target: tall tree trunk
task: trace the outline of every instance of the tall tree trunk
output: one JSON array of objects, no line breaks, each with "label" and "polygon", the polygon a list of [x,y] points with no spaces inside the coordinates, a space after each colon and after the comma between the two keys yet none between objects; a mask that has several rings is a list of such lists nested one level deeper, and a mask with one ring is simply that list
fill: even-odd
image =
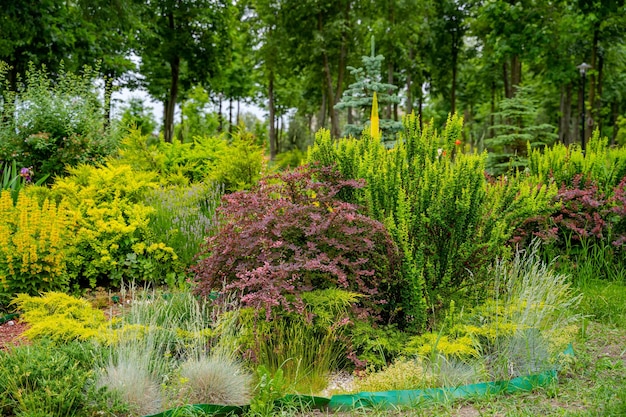
[{"label": "tall tree trunk", "polygon": [[104,125],[106,129],[110,125],[111,119],[111,109],[112,103],[111,99],[113,91],[113,77],[111,74],[107,74],[104,81]]},{"label": "tall tree trunk", "polygon": [[561,88],[561,104],[560,106],[561,118],[559,126],[559,141],[565,145],[569,145],[572,141],[571,132],[571,121],[572,99],[572,85],[573,84],[569,83]]},{"label": "tall tree trunk", "polygon": [[278,139],[276,142],[276,154],[280,154],[280,144],[283,143],[283,116],[280,116],[276,118],[276,122],[278,134]]},{"label": "tall tree trunk", "polygon": [[517,93],[515,87],[520,86],[522,79],[522,62],[517,54],[512,57],[511,63],[511,84],[510,82],[511,90],[511,98]]},{"label": "tall tree trunk", "polygon": [[335,137],[339,137],[339,133],[338,118],[337,113],[334,107],[336,103],[334,99],[334,94],[332,82],[332,77],[329,63],[327,54],[325,52],[323,53],[324,69],[326,79],[327,95],[330,101],[328,107],[331,124],[331,136]]},{"label": "tall tree trunk", "polygon": [[223,129],[223,116],[222,112],[223,104],[223,97],[221,93],[219,93],[218,96],[218,132],[222,133]]},{"label": "tall tree trunk", "polygon": [[451,98],[451,114],[455,114],[456,110],[456,97],[457,79],[458,67],[457,69],[458,55],[459,52],[456,46],[456,42],[453,37],[454,44],[452,50],[452,75]]},{"label": "tall tree trunk", "polygon": [[322,101],[318,118],[317,123],[317,129],[315,130],[319,130],[325,126],[326,120],[326,116],[327,96],[323,88],[322,95]]},{"label": "tall tree trunk", "polygon": [[171,82],[164,123],[164,141],[168,143],[172,142],[174,135],[174,116],[178,92],[178,86],[180,70],[180,56],[176,56],[170,61],[171,73]]},{"label": "tall tree trunk", "polygon": [[231,133],[232,135],[233,129],[233,102],[232,98],[230,99],[229,100],[229,133]]},{"label": "tall tree trunk", "polygon": [[503,63],[503,76],[504,88],[505,98],[512,98],[512,92],[509,77],[509,73],[508,64],[505,60]]},{"label": "tall tree trunk", "polygon": [[[407,97],[405,106],[407,114],[411,114],[413,110],[412,95],[412,73],[410,69],[407,73],[406,85],[407,91]],[[413,62],[414,55],[414,51],[412,47],[409,47],[409,62]]]},{"label": "tall tree trunk", "polygon": [[418,111],[419,121],[420,133],[423,129],[423,85],[421,82],[419,86],[418,101]]},{"label": "tall tree trunk", "polygon": [[495,126],[496,101],[496,84],[494,79],[491,84],[491,108],[489,122],[489,126],[487,134],[487,138],[494,138],[494,131],[493,126]]},{"label": "tall tree trunk", "polygon": [[577,110],[576,115],[573,119],[572,123],[574,128],[573,131],[573,135],[571,143],[579,143],[581,136],[581,122],[582,110],[584,103],[584,99],[583,95],[582,88],[578,88],[577,106]]},{"label": "tall tree trunk", "polygon": [[598,67],[597,88],[597,92],[596,97],[593,108],[593,117],[594,125],[593,129],[602,130],[602,119],[601,112],[602,104],[603,82],[603,73],[604,59],[602,55],[599,55],[598,60]]},{"label": "tall tree trunk", "polygon": [[239,125],[240,119],[240,99],[237,99],[237,104],[236,117],[236,121],[237,125]]},{"label": "tall tree trunk", "polygon": [[275,114],[274,91],[274,75],[271,70],[269,74],[268,90],[269,112],[269,133],[270,155],[270,159],[272,162],[275,158],[277,153],[277,142],[275,124]]},{"label": "tall tree trunk", "polygon": [[567,128],[565,115],[566,95],[566,87],[561,85],[560,98],[560,105],[559,109],[560,117],[559,124],[558,139],[560,143],[564,144],[566,143],[565,138]]},{"label": "tall tree trunk", "polygon": [[619,117],[619,104],[617,100],[615,98],[611,104],[611,113],[612,117],[611,117],[613,125],[613,131],[611,137],[610,145],[612,146],[616,144],[616,140],[619,127],[618,123]]},{"label": "tall tree trunk", "polygon": [[598,54],[599,32],[599,28],[597,25],[594,29],[592,47],[591,66],[591,70],[589,73],[589,105],[588,112],[586,112],[587,120],[585,121],[586,131],[585,137],[590,139],[594,126],[594,116],[593,111],[596,98],[596,91],[597,83],[596,70],[598,70]]},{"label": "tall tree trunk", "polygon": [[[393,85],[394,83],[394,69],[393,62],[389,61],[388,63],[387,70],[388,75],[387,79],[387,83]],[[392,104],[391,102],[387,104],[386,113],[386,117],[387,119],[391,119],[393,110]],[[387,90],[387,94],[391,96],[393,92],[391,88]]]}]

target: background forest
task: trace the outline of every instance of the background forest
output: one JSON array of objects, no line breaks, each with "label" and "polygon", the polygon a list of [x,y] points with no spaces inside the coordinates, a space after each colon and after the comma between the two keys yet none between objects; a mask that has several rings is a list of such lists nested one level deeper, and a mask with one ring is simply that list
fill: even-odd
[{"label": "background forest", "polygon": [[[109,110],[111,94],[122,87],[143,88],[164,107],[161,129],[167,143],[175,138],[189,142],[194,135],[233,129],[242,118],[240,103],[254,103],[267,113],[267,149],[272,160],[280,152],[307,147],[320,127],[327,127],[335,138],[350,131],[343,126],[358,126],[368,111],[360,111],[351,85],[356,82],[363,95],[370,95],[378,83],[396,98],[382,105],[381,117],[395,121],[412,112],[441,126],[449,113],[459,113],[465,120],[463,138],[468,147],[493,151],[489,166],[497,172],[514,157],[517,165],[525,165],[526,142],[539,146],[557,141],[567,144],[581,141],[581,116],[585,103],[585,140],[597,129],[613,143],[626,141],[626,48],[624,42],[626,11],[622,0],[547,1],[461,0],[399,0],[377,1],[347,0],[246,0],[240,1],[142,0],[42,0],[25,2],[9,2],[1,10],[0,60],[9,64],[7,91],[19,89],[18,74],[24,74],[30,64],[46,66],[50,72],[77,71],[89,64],[104,81],[104,99]],[[136,115],[147,114],[141,104],[134,103],[125,110]],[[577,66],[584,62],[592,66],[586,71],[585,89]]]}]

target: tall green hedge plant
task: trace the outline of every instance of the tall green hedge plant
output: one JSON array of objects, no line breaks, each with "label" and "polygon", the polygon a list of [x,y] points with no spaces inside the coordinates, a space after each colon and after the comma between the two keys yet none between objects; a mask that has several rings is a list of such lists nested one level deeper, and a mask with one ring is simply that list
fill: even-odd
[{"label": "tall green hedge plant", "polygon": [[324,165],[336,165],[342,174],[350,179],[366,179],[366,188],[352,190],[340,197],[366,208],[369,215],[385,223],[404,254],[403,272],[410,280],[414,297],[412,305],[403,306],[415,315],[417,328],[426,324],[426,310],[442,307],[453,297],[478,295],[484,283],[483,273],[493,259],[500,254],[507,235],[506,225],[493,216],[492,198],[486,193],[485,154],[461,154],[459,147],[463,120],[457,116],[450,117],[441,133],[428,123],[420,130],[418,117],[410,115],[404,119],[404,128],[394,149],[388,150],[379,142],[365,135],[360,139],[343,139],[333,142],[328,131],[320,131],[308,156],[309,162],[318,162]]}]

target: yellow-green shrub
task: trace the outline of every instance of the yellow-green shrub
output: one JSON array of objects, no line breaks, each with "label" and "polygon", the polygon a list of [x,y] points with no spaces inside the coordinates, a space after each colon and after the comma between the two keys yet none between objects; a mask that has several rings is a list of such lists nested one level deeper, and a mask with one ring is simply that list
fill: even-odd
[{"label": "yellow-green shrub", "polygon": [[415,359],[399,359],[381,371],[367,373],[364,377],[356,379],[354,383],[354,392],[375,392],[393,390],[402,390],[426,388],[433,387],[436,383],[435,378],[425,370],[420,361]]},{"label": "yellow-green shrub", "polygon": [[66,264],[66,255],[75,222],[75,217],[66,204],[57,205],[47,199],[40,204],[23,190],[14,206],[10,191],[3,191],[0,195],[0,303],[5,302],[13,295],[19,293],[35,294],[40,291],[62,290],[68,287],[68,278]]},{"label": "yellow-green shrub", "polygon": [[106,317],[102,311],[94,308],[88,301],[57,292],[49,292],[43,295],[35,297],[24,294],[20,294],[11,302],[21,313],[22,320],[29,324],[29,328],[24,332],[24,336],[31,340],[44,337],[60,342],[68,342],[74,340],[86,341],[91,340],[99,340],[103,342],[107,341],[108,326]]},{"label": "yellow-green shrub", "polygon": [[257,182],[266,166],[263,148],[258,144],[254,135],[240,128],[231,139],[221,136],[197,136],[189,143],[153,141],[147,136],[141,135],[139,130],[131,130],[123,140],[117,158],[110,158],[110,164],[131,166],[136,171],[148,170],[158,174],[160,183],[182,185],[210,180],[223,183],[227,191],[248,189]]},{"label": "yellow-green shrub", "polygon": [[150,217],[154,210],[141,202],[147,192],[157,187],[156,174],[149,172],[137,172],[127,165],[94,167],[82,165],[69,170],[69,176],[56,182],[50,191],[34,190],[38,194],[51,197],[70,206],[76,215],[77,221],[67,254],[66,263],[72,286],[81,288],[101,286],[118,286],[123,278],[128,281],[136,280],[159,283],[164,282],[168,275],[175,274],[178,269],[177,256],[172,249],[163,243],[154,240],[149,225]]},{"label": "yellow-green shrub", "polygon": [[405,350],[406,354],[415,354],[424,357],[428,357],[434,354],[441,354],[449,358],[466,359],[478,356],[478,352],[475,346],[474,340],[468,336],[463,336],[457,337],[434,333],[429,332],[419,336],[415,336],[410,339]]}]

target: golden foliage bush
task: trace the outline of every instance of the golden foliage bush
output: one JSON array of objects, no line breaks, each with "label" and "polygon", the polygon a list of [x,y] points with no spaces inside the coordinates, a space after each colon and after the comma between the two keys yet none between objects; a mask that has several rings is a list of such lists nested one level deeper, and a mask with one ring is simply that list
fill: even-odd
[{"label": "golden foliage bush", "polygon": [[68,288],[68,278],[66,260],[66,254],[70,244],[70,237],[77,218],[67,204],[56,205],[47,198],[41,205],[24,191],[20,193],[14,206],[10,191],[3,191],[0,195],[0,302],[6,302],[12,296],[18,293],[36,294],[41,291],[62,290]]}]

